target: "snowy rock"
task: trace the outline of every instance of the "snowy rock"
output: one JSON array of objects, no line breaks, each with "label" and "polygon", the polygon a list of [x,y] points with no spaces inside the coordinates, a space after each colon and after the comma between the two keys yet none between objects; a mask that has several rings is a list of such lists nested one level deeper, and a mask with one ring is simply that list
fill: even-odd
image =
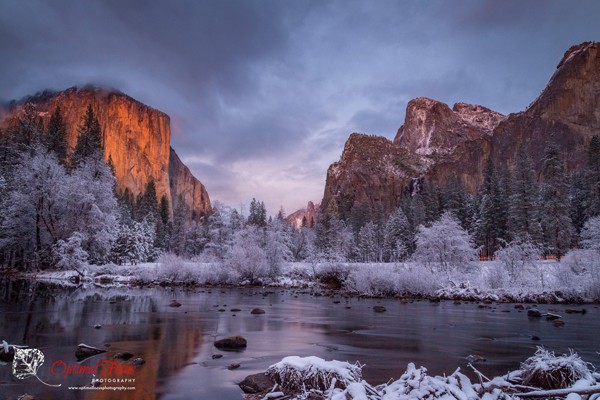
[{"label": "snowy rock", "polygon": [[87,345],[82,343],[83,344],[79,344],[77,349],[75,353],[75,355],[78,361],[81,361],[89,357],[90,357],[94,356],[98,354],[104,353],[107,351]]}]

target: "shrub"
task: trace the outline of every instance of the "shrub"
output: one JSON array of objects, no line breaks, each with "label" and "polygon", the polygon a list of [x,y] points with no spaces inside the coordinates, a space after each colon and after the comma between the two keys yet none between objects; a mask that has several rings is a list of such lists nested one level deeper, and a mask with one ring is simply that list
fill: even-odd
[{"label": "shrub", "polygon": [[559,389],[569,387],[580,379],[592,379],[592,374],[589,368],[589,364],[583,361],[577,354],[572,352],[568,355],[556,356],[542,347],[538,347],[536,353],[521,364],[521,368],[524,385],[538,387],[544,389]]}]

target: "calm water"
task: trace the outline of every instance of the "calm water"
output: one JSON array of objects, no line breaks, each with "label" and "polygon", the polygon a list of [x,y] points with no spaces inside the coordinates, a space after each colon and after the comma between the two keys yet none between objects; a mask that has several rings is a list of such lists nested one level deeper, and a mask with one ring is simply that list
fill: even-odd
[{"label": "calm water", "polygon": [[[48,399],[241,399],[241,393],[235,384],[249,374],[259,372],[288,355],[316,355],[326,359],[358,361],[365,365],[362,373],[369,382],[377,384],[400,376],[409,361],[427,367],[432,374],[452,373],[458,366],[467,371],[465,357],[472,353],[487,358],[478,367],[486,376],[499,375],[515,368],[541,344],[556,352],[564,352],[571,348],[598,367],[600,344],[600,313],[597,306],[586,305],[587,315],[564,314],[565,306],[540,306],[541,310],[554,309],[563,315],[566,325],[558,328],[545,320],[532,320],[509,304],[480,308],[476,304],[430,303],[425,301],[403,304],[397,300],[375,300],[315,297],[307,291],[263,289],[102,289],[94,288],[64,289],[46,285],[4,281],[0,283],[0,340],[41,349],[46,359],[37,376],[49,383],[63,383],[60,388],[46,387],[34,378],[19,380],[12,376],[11,364],[0,365],[0,399],[14,399],[24,393],[33,394],[37,400]],[[110,359],[118,352],[130,352],[148,361],[134,371],[135,383],[123,383],[137,389],[119,392],[70,390],[69,386],[90,385],[91,375],[70,376],[64,379],[51,373],[51,365],[59,360],[68,365],[76,364],[75,349],[81,342],[105,349],[109,352],[80,362],[80,366],[96,365],[99,360]],[[247,349],[241,352],[222,352],[213,347],[213,340],[239,333],[249,340]],[[388,311],[380,315],[371,311],[373,305],[384,305]],[[256,306],[265,309],[267,314],[251,315],[249,311]],[[178,308],[168,307],[173,298],[183,305]],[[226,369],[233,362],[242,366],[234,371]],[[530,335],[540,336],[541,341],[533,342]],[[213,354],[224,354],[221,359],[212,359]],[[122,384],[111,383],[104,386],[118,386]]]}]

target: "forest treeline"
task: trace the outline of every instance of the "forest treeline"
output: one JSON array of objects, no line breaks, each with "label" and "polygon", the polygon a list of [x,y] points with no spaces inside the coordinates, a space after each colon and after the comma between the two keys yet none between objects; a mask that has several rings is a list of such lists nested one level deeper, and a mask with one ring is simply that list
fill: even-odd
[{"label": "forest treeline", "polygon": [[189,211],[183,205],[172,210],[167,197],[158,198],[154,181],[149,181],[144,193],[135,196],[127,189],[123,192],[118,191],[110,159],[104,160],[101,128],[91,106],[81,118],[75,148],[69,148],[66,129],[60,109],[56,108],[45,125],[33,105],[27,103],[22,114],[13,118],[0,136],[0,266],[11,269],[78,268],[86,264],[133,264],[156,260],[161,253],[172,253],[197,260],[259,265],[261,272],[269,271],[274,275],[284,261],[323,260],[373,262],[398,262],[417,256],[435,258],[434,250],[424,253],[427,235],[434,235],[433,227],[456,239],[456,248],[473,249],[482,257],[493,257],[496,252],[512,243],[525,243],[544,255],[561,257],[570,249],[580,245],[594,228],[600,214],[600,138],[594,137],[590,140],[587,167],[570,175],[566,172],[560,147],[550,142],[544,151],[541,174],[536,174],[531,158],[523,148],[519,150],[512,170],[498,170],[490,160],[486,166],[483,184],[476,194],[468,194],[456,178],[442,188],[419,180],[411,192],[401,199],[399,206],[391,215],[385,215],[381,204],[359,203],[347,208],[342,201],[336,207],[320,211],[315,221],[305,221],[299,229],[286,222],[284,210],[269,218],[264,203],[253,198],[248,210],[231,208],[216,202],[213,213],[197,221],[189,220]]}]

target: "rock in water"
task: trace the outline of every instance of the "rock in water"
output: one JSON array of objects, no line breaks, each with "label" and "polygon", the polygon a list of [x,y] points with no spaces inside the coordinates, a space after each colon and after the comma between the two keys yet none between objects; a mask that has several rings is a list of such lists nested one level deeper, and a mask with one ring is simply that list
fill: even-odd
[{"label": "rock in water", "polygon": [[213,354],[212,357],[212,359],[219,359],[223,357],[223,355],[221,354]]},{"label": "rock in water", "polygon": [[247,376],[244,380],[237,384],[243,392],[247,394],[251,394],[260,393],[269,390],[273,387],[275,383],[269,376],[264,373],[259,373]]},{"label": "rock in water", "polygon": [[374,312],[378,313],[382,313],[386,311],[386,308],[383,306],[374,306],[373,309]]},{"label": "rock in water", "polygon": [[128,352],[124,352],[120,353],[117,353],[117,354],[113,356],[113,359],[129,360],[130,359],[133,357],[133,354]]},{"label": "rock in water", "polygon": [[82,343],[83,344],[79,344],[77,349],[75,353],[75,355],[78,361],[81,361],[87,358],[94,356],[98,354],[104,353],[107,351],[101,349],[90,346]]},{"label": "rock in water", "polygon": [[143,358],[139,357],[129,362],[128,364],[131,365],[137,366],[145,364],[146,362]]},{"label": "rock in water", "polygon": [[214,346],[220,349],[227,350],[236,350],[243,349],[247,347],[247,340],[240,336],[232,336],[222,339],[218,340],[214,342]]},{"label": "rock in water", "polygon": [[265,314],[265,310],[258,308],[256,308],[252,310],[251,313],[252,314],[254,315]]},{"label": "rock in water", "polygon": [[169,305],[169,307],[180,307],[181,305],[181,303],[180,303],[175,300],[173,300]]},{"label": "rock in water", "polygon": [[227,369],[231,370],[238,369],[240,366],[241,365],[237,363],[233,363],[229,365],[228,365]]},{"label": "rock in water", "polygon": [[527,312],[527,316],[530,317],[537,318],[541,318],[542,316],[541,312],[539,310],[535,309],[529,309]]}]

